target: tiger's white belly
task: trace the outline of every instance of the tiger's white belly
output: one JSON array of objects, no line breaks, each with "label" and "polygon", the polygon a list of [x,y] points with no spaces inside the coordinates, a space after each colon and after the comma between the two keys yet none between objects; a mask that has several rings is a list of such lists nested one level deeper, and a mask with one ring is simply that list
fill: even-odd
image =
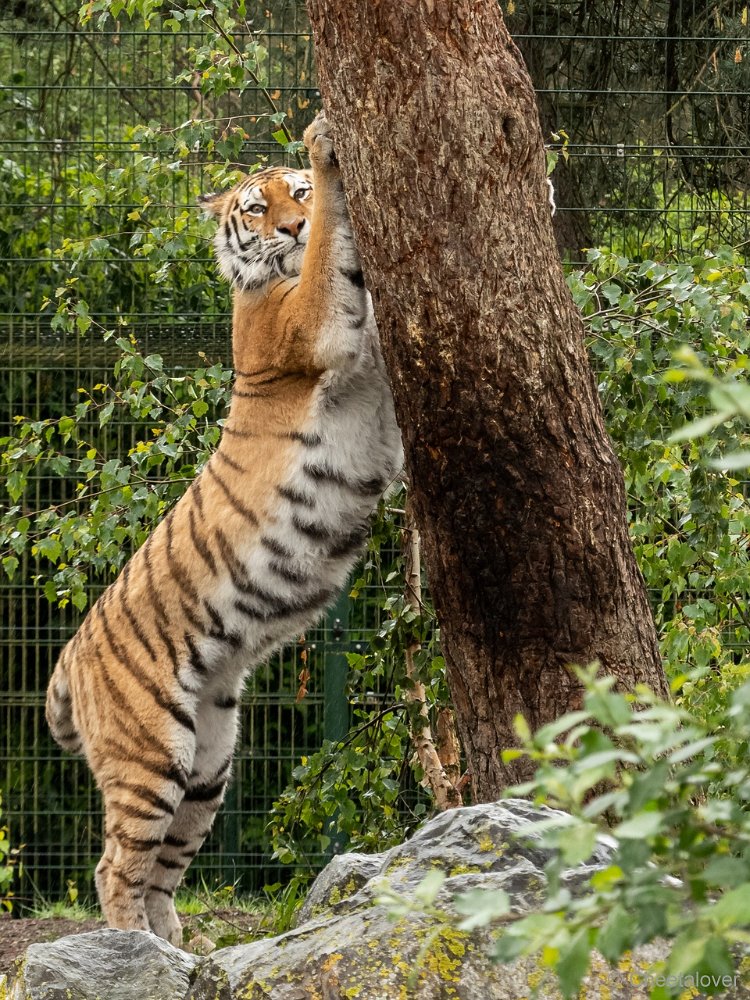
[{"label": "tiger's white belly", "polygon": [[236,637],[229,649],[225,639],[202,638],[200,648],[202,658],[213,666],[213,677],[204,681],[203,693],[236,691],[242,678],[289,638],[309,627],[344,587],[352,567],[363,550],[372,511],[401,470],[403,455],[390,392],[376,347],[363,358],[356,372],[323,380],[288,475],[277,487],[277,503],[245,546],[238,544],[235,551],[248,583],[242,588],[227,567],[207,598],[224,624],[224,631]]}]

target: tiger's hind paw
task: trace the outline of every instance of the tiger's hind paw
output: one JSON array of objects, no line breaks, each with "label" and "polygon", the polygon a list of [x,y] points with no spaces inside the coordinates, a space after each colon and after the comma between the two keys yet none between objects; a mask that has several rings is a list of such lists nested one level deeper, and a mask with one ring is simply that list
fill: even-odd
[{"label": "tiger's hind paw", "polygon": [[320,169],[334,169],[338,167],[338,161],[334,147],[330,126],[324,112],[320,112],[305,131],[303,138],[304,143],[309,153],[312,165]]}]

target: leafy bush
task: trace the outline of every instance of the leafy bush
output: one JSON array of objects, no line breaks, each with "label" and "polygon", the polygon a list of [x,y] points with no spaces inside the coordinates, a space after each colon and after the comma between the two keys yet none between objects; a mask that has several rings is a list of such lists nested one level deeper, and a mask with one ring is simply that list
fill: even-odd
[{"label": "leafy bush", "polygon": [[[18,850],[10,847],[9,833],[7,825],[0,825],[0,905],[9,912],[12,908],[12,900],[13,894],[12,887],[14,879]],[[0,807],[2,804],[2,796],[0,792]],[[0,821],[2,818],[2,809],[0,809]]]},{"label": "leafy bush", "polygon": [[[577,996],[594,948],[615,965],[628,950],[659,937],[669,939],[669,956],[663,971],[676,985],[651,992],[652,997],[678,996],[684,991],[687,976],[701,976],[701,989],[710,995],[723,992],[750,946],[750,796],[750,683],[733,691],[720,718],[721,736],[700,717],[660,700],[643,688],[631,696],[613,692],[613,678],[595,676],[595,668],[577,671],[585,687],[584,707],[531,735],[522,719],[516,720],[520,749],[505,751],[506,758],[524,754],[537,764],[533,780],[508,790],[507,795],[531,795],[536,802],[566,810],[568,814],[533,825],[544,845],[555,852],[546,869],[551,890],[541,908],[528,914],[510,914],[508,896],[489,893],[484,901],[474,899],[473,925],[498,923],[499,930],[493,956],[508,962],[521,955],[538,955],[541,965],[556,972],[564,998]],[[598,835],[605,830],[616,839],[609,866],[595,873],[575,897],[560,884],[562,871],[587,860]]]}]

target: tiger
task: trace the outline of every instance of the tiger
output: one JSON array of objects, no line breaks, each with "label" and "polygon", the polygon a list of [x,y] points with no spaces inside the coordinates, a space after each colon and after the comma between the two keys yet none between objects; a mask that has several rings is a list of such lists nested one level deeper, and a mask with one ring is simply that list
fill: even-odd
[{"label": "tiger", "polygon": [[229,780],[238,728],[238,703],[246,676],[287,641],[305,631],[337,597],[365,544],[371,516],[385,490],[399,477],[404,453],[373,314],[346,205],[340,171],[327,119],[321,113],[304,132],[311,170],[270,167],[246,176],[230,190],[201,197],[200,206],[218,222],[214,244],[219,271],[232,285],[233,386],[229,409],[216,450],[184,494],[88,612],[79,630],[61,652],[47,688],[46,715],[53,737],[65,750],[84,754],[103,797],[104,851],[94,875],[102,912],[110,928],[148,930],[179,947],[183,933],[173,900],[184,873],[209,833]]}]

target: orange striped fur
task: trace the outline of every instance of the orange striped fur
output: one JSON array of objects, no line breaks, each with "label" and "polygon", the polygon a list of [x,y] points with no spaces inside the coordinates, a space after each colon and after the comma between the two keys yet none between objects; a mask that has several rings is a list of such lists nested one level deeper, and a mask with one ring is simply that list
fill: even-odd
[{"label": "orange striped fur", "polygon": [[245,676],[276,648],[311,625],[340,590],[363,545],[371,511],[402,465],[401,445],[372,315],[344,201],[342,186],[325,119],[321,115],[305,133],[313,171],[270,169],[249,177],[228,192],[203,199],[204,208],[218,217],[216,248],[220,270],[234,285],[233,345],[235,376],[232,404],[218,448],[193,485],[92,608],[81,627],[62,652],[48,687],[47,716],[53,735],[64,748],[85,754],[104,798],[106,847],[95,876],[104,917],[112,927],[150,930],[179,945],[182,931],[172,898],[184,872],[209,831],[229,779],[237,728],[237,707]]}]

